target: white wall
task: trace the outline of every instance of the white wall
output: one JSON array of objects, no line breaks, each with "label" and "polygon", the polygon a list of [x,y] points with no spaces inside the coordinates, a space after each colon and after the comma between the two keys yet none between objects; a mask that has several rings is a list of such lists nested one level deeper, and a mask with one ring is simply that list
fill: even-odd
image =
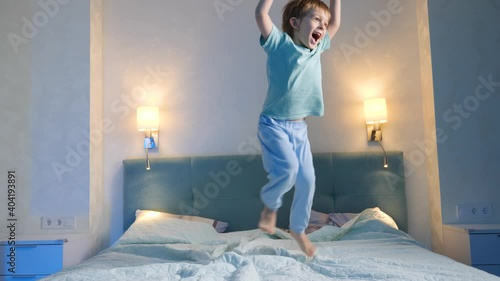
[{"label": "white wall", "polygon": [[[142,136],[135,128],[135,106],[157,104],[161,110],[161,125],[159,149],[153,156],[203,155],[211,154],[239,154],[238,147],[256,134],[256,124],[267,86],[265,71],[265,55],[258,43],[259,34],[253,16],[255,3],[251,1],[201,1],[197,0],[171,1],[150,0],[140,1],[107,0],[103,5],[104,47],[104,121],[108,130],[104,130],[105,147],[104,166],[105,206],[109,206],[109,213],[104,214],[103,228],[110,227],[110,243],[118,238],[122,231],[122,159],[143,157]],[[323,55],[323,73],[325,104],[325,117],[309,119],[309,134],[313,151],[354,151],[379,150],[377,146],[367,144],[363,113],[363,99],[382,95],[388,99],[389,122],[384,128],[384,144],[388,150],[403,150],[407,158],[407,193],[409,213],[409,233],[424,244],[430,246],[430,226],[425,157],[419,145],[424,139],[416,9],[414,1],[377,0],[369,1],[343,1],[343,23],[330,51]],[[274,2],[272,17],[280,27],[280,12],[286,0]],[[226,3],[226,9],[217,11],[216,3]]]},{"label": "white wall", "polygon": [[443,237],[442,232],[441,199],[441,195],[439,181],[439,175],[437,153],[436,128],[434,109],[434,98],[432,68],[432,55],[430,43],[429,25],[428,4],[428,0],[416,0],[419,41],[419,53],[420,63],[422,103],[424,123],[424,145],[422,151],[426,157],[426,177],[428,188],[429,207],[431,223],[431,228],[432,250],[438,253],[442,252]]},{"label": "white wall", "polygon": [[103,170],[104,143],[103,136],[103,63],[102,4],[102,0],[92,0],[90,3],[90,91],[90,107],[91,111],[89,124],[92,137],[89,162],[90,166],[89,195],[89,231],[92,239],[90,252],[93,254],[97,253],[107,245],[109,233],[101,227],[103,216],[107,209],[104,203]]},{"label": "white wall", "polygon": [[[16,189],[16,217],[22,217],[30,205],[21,202],[30,202],[31,170],[31,163],[32,159],[31,152],[32,139],[31,124],[31,47],[26,47],[16,54],[7,37],[9,32],[20,29],[20,19],[27,11],[31,13],[31,6],[29,2],[7,1],[2,1],[0,5],[0,35],[2,39],[0,43],[0,86],[0,96],[2,100],[0,104],[1,127],[0,142],[0,170],[2,174],[2,191],[0,203],[0,217],[2,222],[6,221],[8,215],[7,210],[7,175],[7,171],[16,171],[17,176]],[[0,233],[6,232],[7,228],[1,227]],[[17,225],[20,232],[21,220]]]},{"label": "white wall", "polygon": [[[16,211],[19,219],[16,235],[59,232],[41,230],[41,216],[76,216],[76,228],[65,232],[84,232],[88,230],[89,194],[89,154],[88,149],[89,111],[89,1],[18,1],[10,0],[0,2],[0,38],[0,57],[2,58],[0,82],[2,102],[0,106],[3,118],[0,150],[2,173],[12,168],[18,174]],[[6,210],[7,200],[1,200],[0,204],[1,210]],[[0,216],[6,216],[6,212],[2,211]]]},{"label": "white wall", "polygon": [[[500,174],[498,173],[500,165],[498,140],[500,133],[498,122],[500,115],[498,108],[500,101],[500,28],[500,1],[455,1],[437,0],[429,2],[429,11],[434,82],[436,125],[441,131],[441,140],[438,144],[438,151],[443,223],[500,223]],[[456,204],[475,204],[477,203],[490,203],[493,209],[493,216],[484,219],[464,218],[456,218]],[[493,85],[487,86],[482,81],[492,79]]]},{"label": "white wall", "polygon": [[[89,102],[89,61],[90,57],[89,44],[90,31],[89,22],[89,1],[74,1],[64,5],[58,4],[58,9],[53,8],[54,14],[48,17],[47,24],[38,31],[31,41],[32,45],[32,108],[31,112],[33,169],[32,174],[32,213],[39,215],[57,215],[61,214],[87,216],[89,209],[89,140],[88,136],[90,107]],[[35,6],[35,13],[45,12],[41,6]],[[45,2],[33,1],[38,4]]]}]

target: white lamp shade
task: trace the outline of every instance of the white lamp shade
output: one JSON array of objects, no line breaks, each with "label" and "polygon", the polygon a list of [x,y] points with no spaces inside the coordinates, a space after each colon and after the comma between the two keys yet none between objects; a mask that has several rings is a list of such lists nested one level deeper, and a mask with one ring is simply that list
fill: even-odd
[{"label": "white lamp shade", "polygon": [[372,98],[374,99],[369,99],[364,101],[364,107],[365,119],[367,124],[373,124],[377,122],[380,123],[386,123],[388,120],[387,116],[387,112],[386,99],[384,98]]},{"label": "white lamp shade", "polygon": [[138,131],[149,131],[147,130],[155,131],[159,130],[159,108],[157,107],[144,106],[140,107],[137,107],[137,127]]}]

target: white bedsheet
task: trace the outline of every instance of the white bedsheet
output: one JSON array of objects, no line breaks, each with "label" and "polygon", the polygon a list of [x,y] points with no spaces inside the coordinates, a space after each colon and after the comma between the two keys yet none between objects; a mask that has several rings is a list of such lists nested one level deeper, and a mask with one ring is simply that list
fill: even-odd
[{"label": "white bedsheet", "polygon": [[358,218],[342,228],[327,226],[309,235],[317,248],[316,256],[309,259],[303,255],[295,241],[290,239],[287,233],[279,231],[276,237],[265,236],[260,230],[243,231],[225,234],[204,235],[206,240],[197,238],[195,243],[168,243],[154,244],[144,243],[122,244],[118,243],[85,262],[44,279],[53,281],[68,280],[224,280],[247,280],[251,281],[268,280],[412,280],[461,280],[475,281],[500,280],[500,278],[457,262],[427,250],[406,234],[385,223],[373,213]]}]

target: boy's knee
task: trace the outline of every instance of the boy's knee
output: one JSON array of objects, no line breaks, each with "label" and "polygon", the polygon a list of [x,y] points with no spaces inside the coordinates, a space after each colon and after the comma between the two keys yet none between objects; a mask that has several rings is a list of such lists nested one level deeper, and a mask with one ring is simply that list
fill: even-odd
[{"label": "boy's knee", "polygon": [[287,162],[280,165],[279,164],[275,167],[276,169],[276,175],[277,177],[282,179],[288,185],[292,186],[294,185],[298,175],[298,172],[299,168],[297,163],[291,162]]},{"label": "boy's knee", "polygon": [[315,182],[316,177],[315,176],[315,171],[314,166],[309,165],[305,164],[302,168],[301,173],[302,174],[301,176],[305,178],[308,181]]},{"label": "boy's knee", "polygon": [[316,178],[314,173],[309,173],[311,174],[306,174],[304,177],[305,182],[310,185],[315,185]]},{"label": "boy's knee", "polygon": [[297,161],[287,161],[282,167],[283,172],[289,175],[294,178],[296,178],[298,174],[299,170],[299,165]]},{"label": "boy's knee", "polygon": [[298,186],[305,188],[312,189],[314,190],[316,178],[314,172],[312,173],[302,173],[298,175],[296,181]]}]

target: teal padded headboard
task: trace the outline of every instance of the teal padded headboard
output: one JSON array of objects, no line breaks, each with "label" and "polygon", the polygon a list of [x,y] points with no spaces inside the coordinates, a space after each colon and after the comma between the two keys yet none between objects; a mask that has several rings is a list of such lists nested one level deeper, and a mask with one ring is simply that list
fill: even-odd
[{"label": "teal padded headboard", "polygon": [[[260,155],[231,155],[227,156],[207,156],[151,159],[151,170],[147,171],[143,159],[124,159],[124,217],[123,226],[125,231],[133,223],[136,209],[146,209],[188,215],[197,215],[231,223],[227,231],[247,230],[256,228],[262,206],[259,196],[260,189],[267,181],[267,176],[263,168]],[[402,152],[388,152],[389,166],[388,170],[382,167],[383,154],[370,152],[355,152],[351,153],[313,153],[316,176],[316,190],[313,206],[314,210],[325,213],[338,212],[359,212],[367,208],[378,206],[383,211],[393,217],[401,230],[407,231],[407,217],[404,174]],[[283,206],[279,211],[277,226],[288,229],[288,219],[293,194],[293,190],[285,195]]]}]

